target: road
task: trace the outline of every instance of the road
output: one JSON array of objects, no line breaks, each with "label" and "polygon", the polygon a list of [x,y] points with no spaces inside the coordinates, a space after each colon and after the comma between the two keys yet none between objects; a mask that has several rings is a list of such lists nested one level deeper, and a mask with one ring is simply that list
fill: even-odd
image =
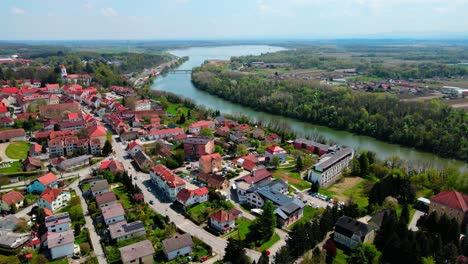
[{"label": "road", "polygon": [[414,231],[418,231],[418,227],[416,226],[417,222],[421,216],[425,214],[424,212],[417,210],[416,210],[409,224],[408,229]]},{"label": "road", "polygon": [[[155,211],[164,216],[168,216],[172,222],[174,222],[178,228],[192,235],[197,237],[212,248],[213,252],[217,254],[216,259],[221,259],[224,255],[224,251],[227,245],[227,241],[206,231],[201,227],[195,224],[170,208],[170,203],[163,203],[157,198],[153,192],[149,192],[147,187],[150,186],[150,180],[149,175],[135,170],[129,159],[124,158],[127,154],[120,143],[118,143],[113,139],[112,145],[117,159],[123,162],[124,166],[128,171],[129,175],[132,175],[132,180],[139,186],[142,191],[146,201],[152,200],[153,204],[149,206]],[[260,253],[253,250],[247,249],[247,254],[252,260],[259,261]]]}]

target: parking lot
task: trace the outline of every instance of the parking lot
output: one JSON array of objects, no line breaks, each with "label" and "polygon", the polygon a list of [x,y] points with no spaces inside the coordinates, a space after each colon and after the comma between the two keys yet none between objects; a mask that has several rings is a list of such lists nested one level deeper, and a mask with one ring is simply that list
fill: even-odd
[{"label": "parking lot", "polygon": [[303,191],[305,192],[299,192],[299,193],[295,195],[301,200],[306,203],[306,204],[316,208],[325,208],[328,206],[332,207],[334,204],[333,200],[331,198],[328,202],[325,197],[325,196],[317,194],[311,194],[307,191]]}]

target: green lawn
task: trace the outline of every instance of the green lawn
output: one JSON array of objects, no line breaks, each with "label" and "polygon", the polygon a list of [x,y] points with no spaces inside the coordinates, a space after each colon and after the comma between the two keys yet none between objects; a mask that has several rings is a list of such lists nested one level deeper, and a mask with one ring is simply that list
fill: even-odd
[{"label": "green lawn", "polygon": [[249,226],[254,222],[244,217],[241,218],[236,220],[236,224],[237,226],[236,230],[230,233],[225,237],[226,239],[230,237],[232,237],[236,239],[238,238],[238,233],[241,240],[244,240],[249,232]]},{"label": "green lawn", "polygon": [[320,188],[319,191],[319,193],[325,195],[329,197],[334,197],[332,196],[336,193],[335,192],[325,189]]},{"label": "green lawn", "polygon": [[29,143],[25,142],[11,142],[6,149],[6,151],[5,152],[8,157],[12,159],[23,159],[27,158],[29,149]]},{"label": "green lawn", "polygon": [[323,210],[311,207],[312,206],[305,206],[304,209],[303,217],[294,223],[290,228],[291,228],[296,225],[310,222],[313,219],[320,213],[323,211]]},{"label": "green lawn", "polygon": [[368,205],[368,200],[366,195],[364,191],[364,187],[365,181],[362,181],[351,188],[344,191],[343,194],[347,196],[352,196],[354,200],[357,204],[359,209],[365,209]]},{"label": "green lawn", "polygon": [[307,181],[301,178],[300,174],[296,171],[297,170],[293,167],[289,168],[279,168],[272,173],[273,177],[277,179],[280,178],[286,181],[288,181],[288,184],[292,185],[300,190],[302,190],[310,188],[311,184]]},{"label": "green lawn", "polygon": [[274,233],[270,240],[261,245],[260,247],[256,249],[258,252],[262,252],[268,249],[273,245],[280,240],[280,238],[278,234]]},{"label": "green lawn", "polygon": [[347,259],[347,255],[345,254],[344,254],[343,250],[342,250],[338,248],[337,249],[337,254],[333,262],[333,264],[346,264],[347,262],[346,257]]},{"label": "green lawn", "polygon": [[191,219],[198,223],[201,223],[205,221],[210,215],[214,213],[214,210],[210,207],[208,202],[204,202],[206,203],[199,204],[195,206],[190,208],[187,212]]},{"label": "green lawn", "polygon": [[[4,174],[5,173],[9,173],[22,172],[22,163],[18,161],[17,161],[10,163],[10,167],[2,168],[0,168],[0,173]],[[3,162],[2,164],[4,164]]]},{"label": "green lawn", "polygon": [[125,209],[129,209],[132,208],[132,203],[131,205],[130,199],[127,192],[121,184],[117,187],[112,189],[112,190],[118,198],[122,204]]},{"label": "green lawn", "polygon": [[177,115],[178,117],[178,113],[177,109],[180,108],[182,109],[182,112],[185,116],[187,119],[188,108],[182,105],[176,104],[170,104],[168,108],[167,107],[166,112],[173,115]]}]

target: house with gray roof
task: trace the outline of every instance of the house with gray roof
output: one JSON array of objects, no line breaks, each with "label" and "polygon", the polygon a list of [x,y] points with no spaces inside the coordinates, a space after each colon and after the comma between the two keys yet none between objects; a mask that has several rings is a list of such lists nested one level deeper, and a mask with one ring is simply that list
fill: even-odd
[{"label": "house with gray roof", "polygon": [[292,198],[286,195],[288,191],[288,184],[281,179],[271,181],[262,183],[247,190],[247,201],[250,206],[256,208],[262,208],[265,202],[268,200],[272,202],[276,208],[275,213],[277,217],[277,224],[282,227],[286,227],[295,222],[303,216],[303,209],[306,205],[304,203],[296,198]]},{"label": "house with gray roof", "polygon": [[104,192],[106,193],[96,194],[95,199],[97,204],[99,208],[106,206],[114,205],[116,203],[117,199],[116,195],[112,192]]},{"label": "house with gray roof", "polygon": [[64,257],[71,257],[74,252],[74,235],[73,230],[68,230],[68,231],[56,233],[54,232],[46,232],[46,246],[50,253],[50,257],[52,260]]},{"label": "house with gray roof", "polygon": [[123,264],[137,263],[142,264],[150,264],[154,263],[153,256],[155,252],[154,248],[152,244],[149,240],[145,240],[120,248],[119,249],[121,255],[121,259]]},{"label": "house with gray roof", "polygon": [[76,157],[68,159],[67,159],[63,161],[57,166],[60,170],[65,171],[70,171],[77,168],[84,166],[89,165],[89,159],[93,156],[89,155],[83,155],[81,156]]},{"label": "house with gray roof", "polygon": [[102,207],[101,210],[104,221],[108,227],[111,224],[123,221],[125,221],[125,212],[121,204],[120,203],[116,203],[116,204],[108,206]]},{"label": "house with gray roof", "polygon": [[91,185],[90,189],[92,193],[93,197],[95,197],[100,194],[106,193],[110,191],[110,187],[107,180],[97,180],[99,181],[95,181],[90,184]]},{"label": "house with gray roof", "polygon": [[12,249],[16,249],[23,246],[24,245],[28,242],[30,238],[30,234],[28,233],[19,234],[4,230],[0,230],[0,246],[1,248]]},{"label": "house with gray roof", "polygon": [[191,235],[187,233],[182,235],[177,235],[171,238],[166,239],[162,241],[163,247],[163,251],[166,256],[167,260],[172,260],[179,256],[183,256],[190,255],[192,252],[193,241]]},{"label": "house with gray roof", "polygon": [[375,232],[373,228],[366,224],[346,216],[341,216],[338,220],[335,225],[334,231],[334,241],[351,249],[356,247],[362,243],[372,243],[375,236]]},{"label": "house with gray roof", "polygon": [[108,228],[111,238],[112,239],[118,241],[126,240],[135,237],[144,236],[145,234],[145,229],[144,225],[142,221],[137,221],[130,223],[125,222],[127,221],[123,221],[113,224],[111,224]]},{"label": "house with gray roof", "polygon": [[62,232],[67,231],[70,229],[71,221],[68,211],[63,213],[57,214],[45,217],[45,227],[46,225],[48,231],[51,232]]}]

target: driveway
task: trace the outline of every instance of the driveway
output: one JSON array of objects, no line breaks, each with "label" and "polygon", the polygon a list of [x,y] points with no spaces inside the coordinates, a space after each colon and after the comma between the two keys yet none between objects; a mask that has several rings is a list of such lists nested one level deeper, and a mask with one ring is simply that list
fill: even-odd
[{"label": "driveway", "polygon": [[0,154],[1,162],[16,161],[18,161],[15,159],[10,159],[6,154],[6,150],[10,143],[0,143]]},{"label": "driveway", "polygon": [[425,214],[424,212],[417,210],[416,210],[409,224],[408,229],[414,231],[418,231],[418,227],[416,226],[417,222],[421,216]]}]

